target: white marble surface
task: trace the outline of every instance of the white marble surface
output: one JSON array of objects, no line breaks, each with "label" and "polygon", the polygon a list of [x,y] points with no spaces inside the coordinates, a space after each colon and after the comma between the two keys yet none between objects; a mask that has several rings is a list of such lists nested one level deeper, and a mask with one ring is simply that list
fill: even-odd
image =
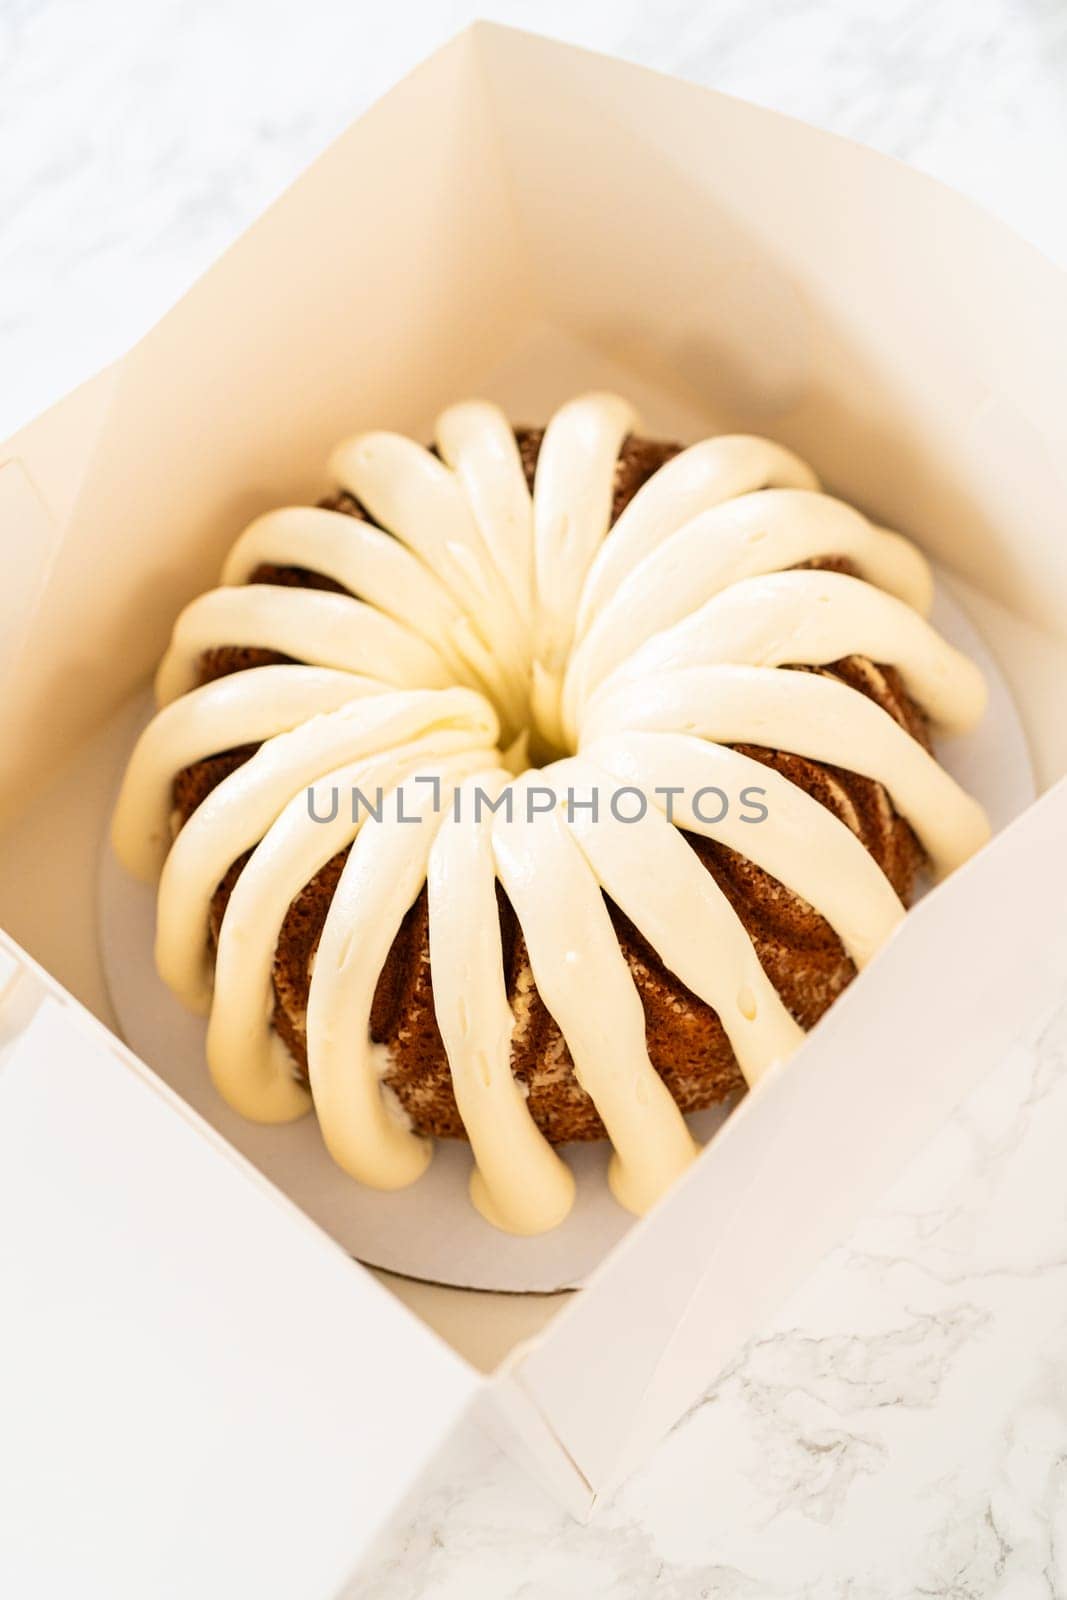
[{"label": "white marble surface", "polygon": [[[588,1529],[571,1524],[490,1446],[471,1434],[460,1437],[400,1510],[349,1592],[373,1600],[613,1600],[798,1597],[814,1600],[1067,1596],[1067,1004],[1010,1057],[889,1195],[710,1391]],[[476,11],[460,4],[365,5],[333,0],[0,1],[0,282],[0,437],[125,348],[354,113]],[[647,62],[806,117],[913,161],[984,201],[1053,255],[1067,262],[1067,7],[1062,0],[670,0],[665,4],[529,1],[475,10]]]},{"label": "white marble surface", "polygon": [[1046,1600],[1067,1595],[1067,1098],[1067,1003],[1007,1059],[839,1251],[835,1252],[587,1528],[571,1524],[472,1432],[436,1464],[385,1533],[349,1594],[382,1600],[541,1600],[646,1600],[904,1600],[931,1595],[950,1600]]}]

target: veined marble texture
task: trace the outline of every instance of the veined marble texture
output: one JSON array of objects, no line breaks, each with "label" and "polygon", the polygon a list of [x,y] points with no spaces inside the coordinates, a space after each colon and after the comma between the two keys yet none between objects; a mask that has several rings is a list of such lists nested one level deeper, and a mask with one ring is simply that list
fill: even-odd
[{"label": "veined marble texture", "polygon": [[975,1091],[889,1194],[666,1438],[645,1467],[583,1528],[571,1522],[471,1429],[437,1462],[387,1528],[348,1594],[378,1600],[646,1600],[906,1600],[934,1595],[949,1600],[1058,1600],[1067,1590],[1067,999]]},{"label": "veined marble texture", "polygon": [[[1067,996],[968,1102],[886,1198],[749,1347],[588,1528],[574,1525],[479,1435],[463,1433],[400,1509],[348,1591],[356,1600],[912,1600],[1038,1600],[1067,1593]],[[0,0],[0,437],[127,347],[351,118],[414,63],[477,14],[611,51],[795,114],[909,160],[980,199],[1052,255],[1067,262],[1067,0],[606,0],[374,6],[347,0]]]}]

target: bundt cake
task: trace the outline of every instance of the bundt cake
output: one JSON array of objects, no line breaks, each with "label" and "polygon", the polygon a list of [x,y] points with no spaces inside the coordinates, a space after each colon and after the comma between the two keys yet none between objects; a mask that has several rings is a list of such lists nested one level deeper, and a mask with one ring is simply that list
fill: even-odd
[{"label": "bundt cake", "polygon": [[574,1140],[610,1139],[612,1191],[626,1208],[644,1211],[695,1155],[685,1115],[734,1095],[784,1059],[898,924],[921,872],[948,873],[986,840],[985,816],[934,759],[927,728],[968,729],[983,713],[982,676],[926,623],[931,573],[915,547],[819,489],[814,473],[791,452],[762,438],[720,435],[686,448],[643,438],[625,400],[597,392],[566,403],[542,430],[517,428],[489,403],[459,403],[439,417],[431,450],[385,431],[350,438],[331,457],[334,491],[317,506],[270,511],[246,528],[226,559],[221,584],[182,612],[157,677],[158,710],[133,752],[114,818],[114,846],[130,871],[159,879],[156,959],[162,978],[187,1005],[209,1011],[207,1058],[218,1092],[248,1118],[283,1122],[314,1108],[331,1156],[358,1181],[388,1190],[413,1182],[431,1159],[432,1137],[470,1139],[473,1201],[496,1226],[526,1234],[557,1225],[572,1204],[573,1177],[555,1147]]}]

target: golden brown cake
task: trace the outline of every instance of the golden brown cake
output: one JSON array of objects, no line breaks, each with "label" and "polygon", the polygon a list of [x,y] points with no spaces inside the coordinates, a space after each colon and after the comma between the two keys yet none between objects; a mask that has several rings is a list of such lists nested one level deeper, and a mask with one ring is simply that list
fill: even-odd
[{"label": "golden brown cake", "polygon": [[[176,831],[161,884],[159,964],[186,1002],[213,1006],[208,1055],[221,1092],[248,1114],[278,1120],[306,1109],[308,1084],[332,1154],[361,1180],[389,1188],[421,1172],[432,1137],[471,1138],[477,1162],[471,1194],[488,1219],[519,1233],[554,1225],[570,1205],[570,1176],[552,1146],[611,1137],[615,1194],[642,1210],[694,1153],[684,1117],[740,1091],[793,1049],[897,923],[921,871],[947,872],[983,841],[985,819],[932,758],[928,725],[970,726],[984,702],[978,673],[924,623],[930,573],[914,548],[820,491],[810,468],[769,441],[724,435],[688,448],[642,438],[624,401],[593,394],[562,407],[546,430],[512,429],[494,408],[471,402],[443,414],[432,453],[389,435],[361,435],[334,454],[335,490],[315,508],[269,514],[245,531],[216,590],[183,613],[157,684],[164,707],[135,754],[115,819],[116,846],[135,872],[157,871]],[[358,776],[412,789],[420,823],[381,822]],[[539,778],[557,792],[554,809],[528,812]],[[483,777],[500,811],[465,806]],[[503,813],[505,793],[528,805],[517,819]]]}]

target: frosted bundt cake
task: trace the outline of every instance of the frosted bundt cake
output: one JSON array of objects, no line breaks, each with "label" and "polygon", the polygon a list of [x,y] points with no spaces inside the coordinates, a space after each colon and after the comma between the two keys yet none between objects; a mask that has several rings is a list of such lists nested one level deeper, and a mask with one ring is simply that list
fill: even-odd
[{"label": "frosted bundt cake", "polygon": [[544,430],[516,429],[490,404],[460,403],[439,417],[432,452],[392,433],[366,433],[339,446],[330,463],[336,490],[317,507],[274,510],[251,523],[231,550],[219,586],[182,612],[156,682],[160,709],[134,750],[113,823],[120,859],[142,877],[159,874],[157,967],[185,1003],[210,1012],[206,1054],[219,1093],[248,1118],[283,1122],[314,1108],[331,1156],[358,1181],[389,1190],[415,1181],[430,1160],[433,1136],[470,1139],[473,1202],[497,1226],[530,1233],[558,1224],[572,1203],[573,1179],[555,1147],[573,1140],[610,1139],[612,1191],[632,1211],[645,1210],[695,1155],[685,1115],[730,1096],[783,1060],[899,923],[920,872],[948,873],[986,840],[984,814],[933,758],[927,728],[968,729],[984,709],[981,674],[922,620],[931,600],[930,570],[914,546],[822,492],[807,465],[769,440],[723,435],[686,448],[639,438],[633,410],[615,395],[589,394],[562,407]]}]

